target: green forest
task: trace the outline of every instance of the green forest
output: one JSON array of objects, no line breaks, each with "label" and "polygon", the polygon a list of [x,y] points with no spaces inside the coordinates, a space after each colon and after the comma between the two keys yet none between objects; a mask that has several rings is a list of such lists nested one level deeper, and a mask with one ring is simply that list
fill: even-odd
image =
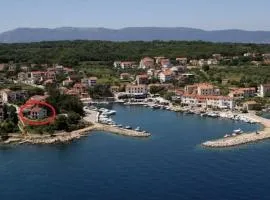
[{"label": "green forest", "polygon": [[104,61],[111,62],[115,60],[134,60],[139,61],[144,56],[165,56],[169,58],[181,57],[184,56],[190,58],[204,58],[209,57],[214,53],[220,53],[225,56],[232,56],[241,55],[246,52],[250,52],[261,53],[270,52],[270,45],[264,44],[252,44],[230,43],[216,43],[197,41],[159,41],[145,42],[141,41],[129,42],[92,41],[91,41],[67,41],[47,42],[29,43],[7,44],[0,44],[0,63],[6,63],[10,61],[17,63],[34,63],[38,64],[47,63],[56,63],[73,66],[85,61]]}]

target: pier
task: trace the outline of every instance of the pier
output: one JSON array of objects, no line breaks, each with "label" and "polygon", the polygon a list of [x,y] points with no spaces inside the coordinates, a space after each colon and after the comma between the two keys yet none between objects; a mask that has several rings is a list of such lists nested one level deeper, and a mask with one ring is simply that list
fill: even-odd
[{"label": "pier", "polygon": [[151,135],[150,133],[146,133],[133,130],[126,129],[98,123],[94,123],[94,124],[82,129],[73,131],[69,133],[67,132],[62,132],[51,135],[49,134],[40,135],[38,134],[28,134],[24,135],[20,134],[12,134],[8,135],[9,139],[3,142],[5,144],[9,144],[13,143],[20,144],[46,144],[65,143],[70,142],[93,133],[93,131],[104,131],[109,132],[115,134],[132,137],[136,137],[143,138],[150,137]]},{"label": "pier", "polygon": [[270,120],[258,116],[253,113],[248,113],[250,114],[245,114],[245,118],[246,117],[263,125],[263,129],[257,132],[248,133],[244,133],[236,136],[232,136],[215,140],[207,141],[202,144],[202,146],[213,148],[223,148],[236,146],[250,143],[254,143],[263,140],[270,139]]}]

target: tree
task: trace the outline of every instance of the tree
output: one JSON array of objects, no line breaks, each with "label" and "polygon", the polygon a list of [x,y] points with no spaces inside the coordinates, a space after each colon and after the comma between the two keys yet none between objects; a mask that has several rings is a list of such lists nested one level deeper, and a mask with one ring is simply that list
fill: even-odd
[{"label": "tree", "polygon": [[206,72],[207,70],[208,72],[210,68],[209,65],[204,65],[202,68],[202,70]]}]

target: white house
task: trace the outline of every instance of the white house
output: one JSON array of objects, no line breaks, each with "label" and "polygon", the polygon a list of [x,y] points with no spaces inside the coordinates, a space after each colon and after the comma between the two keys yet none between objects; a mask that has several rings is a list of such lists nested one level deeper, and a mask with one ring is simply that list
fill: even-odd
[{"label": "white house", "polygon": [[161,83],[164,83],[172,80],[172,71],[170,70],[166,70],[161,72],[158,74],[158,77]]},{"label": "white house", "polygon": [[147,94],[148,90],[147,89],[147,85],[130,85],[132,84],[126,86],[126,93],[131,94]]},{"label": "white house", "polygon": [[113,64],[114,67],[116,68],[120,68],[121,66],[121,61],[115,61]]}]

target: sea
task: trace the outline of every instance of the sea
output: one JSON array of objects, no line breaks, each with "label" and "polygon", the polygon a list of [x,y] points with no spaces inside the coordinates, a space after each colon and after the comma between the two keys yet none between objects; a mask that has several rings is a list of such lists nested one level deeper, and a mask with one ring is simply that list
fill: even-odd
[{"label": "sea", "polygon": [[112,108],[118,112],[113,118],[119,124],[132,126],[134,129],[138,126],[152,134],[150,138],[135,138],[122,136],[104,132],[95,132],[86,137],[68,144],[48,145],[24,145],[0,146],[0,200],[71,200],[75,199],[98,200],[178,200],[192,199],[213,200],[270,200],[270,141],[263,141],[255,144],[251,144],[225,149],[211,149],[202,147],[201,142],[222,137],[236,129],[240,128],[245,131],[252,131],[260,129],[259,125],[249,124],[237,121],[217,119],[188,114],[177,113],[164,110],[155,110],[140,106],[131,106],[113,105]]}]

